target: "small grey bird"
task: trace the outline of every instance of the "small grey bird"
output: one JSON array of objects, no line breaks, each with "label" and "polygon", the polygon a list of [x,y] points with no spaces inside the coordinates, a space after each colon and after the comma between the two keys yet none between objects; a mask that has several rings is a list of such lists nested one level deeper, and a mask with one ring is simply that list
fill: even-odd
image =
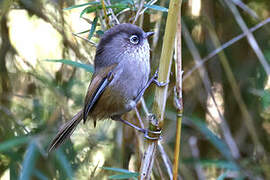
[{"label": "small grey bird", "polygon": [[150,67],[150,50],[147,38],[153,34],[153,32],[145,32],[140,28],[134,25],[125,23],[127,24],[120,24],[113,27],[104,33],[97,47],[94,63],[94,73],[86,94],[83,110],[79,111],[72,119],[61,127],[55,138],[53,140],[49,147],[49,151],[53,150],[63,143],[65,139],[69,137],[73,132],[78,124],[82,120],[86,121],[88,116],[94,123],[96,127],[96,121],[109,118],[120,121],[144,133],[147,131],[121,119],[121,115],[133,109],[134,108],[148,86],[153,82],[160,86],[166,85],[157,81],[157,72],[149,81]]}]

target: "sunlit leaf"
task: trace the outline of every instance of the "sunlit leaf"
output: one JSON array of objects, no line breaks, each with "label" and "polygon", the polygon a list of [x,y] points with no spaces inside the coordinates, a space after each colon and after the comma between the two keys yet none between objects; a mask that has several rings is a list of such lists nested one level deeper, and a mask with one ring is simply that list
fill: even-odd
[{"label": "sunlit leaf", "polygon": [[93,21],[90,31],[88,38],[90,40],[92,37],[96,29],[97,24],[98,20],[98,16],[96,16]]},{"label": "sunlit leaf", "polygon": [[94,2],[90,2],[82,4],[71,6],[67,8],[64,8],[64,10],[68,10],[81,7],[89,5],[95,5],[100,3],[101,2],[92,1]]},{"label": "sunlit leaf", "polygon": [[73,61],[64,59],[61,59],[57,60],[47,60],[45,61],[52,62],[58,62],[69,65],[76,67],[85,69],[86,71],[91,72],[93,73],[94,69],[92,65],[87,64],[83,64],[78,62]]},{"label": "sunlit leaf", "polygon": [[23,161],[22,165],[22,169],[20,174],[20,178],[18,179],[22,180],[31,179],[32,174],[34,169],[36,160],[38,155],[38,149],[36,145],[35,140],[34,140],[30,142],[27,149],[26,154]]},{"label": "sunlit leaf", "polygon": [[17,147],[26,143],[29,142],[30,138],[29,137],[25,137],[21,136],[23,137],[16,137],[14,138],[0,143],[0,152],[6,151],[9,150],[14,147]]},{"label": "sunlit leaf", "polygon": [[148,7],[147,8],[155,10],[164,12],[168,12],[168,9],[164,7],[156,5],[154,5],[144,4],[144,7]]}]

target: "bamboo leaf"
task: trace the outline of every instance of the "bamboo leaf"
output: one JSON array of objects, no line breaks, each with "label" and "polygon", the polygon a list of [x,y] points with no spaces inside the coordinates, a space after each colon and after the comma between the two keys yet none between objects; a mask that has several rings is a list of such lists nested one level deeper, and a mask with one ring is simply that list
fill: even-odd
[{"label": "bamboo leaf", "polygon": [[208,139],[221,153],[222,154],[229,160],[232,160],[233,158],[227,145],[218,137],[207,127],[205,123],[197,118],[191,118],[192,123],[198,128],[200,132],[204,134]]},{"label": "bamboo leaf", "polygon": [[70,162],[68,161],[66,156],[61,149],[58,149],[55,154],[56,156],[56,158],[59,163],[65,174],[68,178],[69,179],[73,179],[73,171],[71,167]]},{"label": "bamboo leaf", "polygon": [[33,172],[35,166],[35,162],[37,158],[38,153],[38,149],[36,145],[35,140],[34,140],[30,142],[27,149],[26,154],[23,161],[22,168],[19,179],[22,180],[31,179],[31,176]]},{"label": "bamboo leaf", "polygon": [[102,37],[104,33],[102,30],[98,30],[97,32],[96,30],[97,35],[100,37]]},{"label": "bamboo leaf", "polygon": [[64,8],[64,10],[71,10],[72,9],[81,7],[89,5],[96,5],[100,3],[101,2],[92,1],[94,2],[90,2],[82,4],[71,6],[67,8]]},{"label": "bamboo leaf", "polygon": [[97,24],[98,20],[98,16],[96,16],[93,21],[90,31],[88,38],[90,40],[92,37],[96,29]]},{"label": "bamboo leaf", "polygon": [[6,151],[11,149],[12,148],[17,147],[26,143],[30,141],[28,140],[31,138],[27,137],[15,137],[15,138],[5,141],[1,143],[0,144],[0,152]]},{"label": "bamboo leaf", "polygon": [[133,172],[128,171],[130,170],[118,168],[106,167],[102,167],[102,169],[108,170],[116,172],[125,173],[135,173]]},{"label": "bamboo leaf", "polygon": [[155,10],[163,12],[168,12],[168,9],[164,7],[156,5],[154,5],[144,4],[144,7]]},{"label": "bamboo leaf", "polygon": [[82,17],[85,13],[89,13],[94,12],[99,9],[101,8],[100,4],[99,6],[89,6],[83,9],[81,13],[80,12],[80,17]]},{"label": "bamboo leaf", "polygon": [[51,62],[59,62],[65,64],[70,65],[74,67],[82,68],[89,72],[93,73],[94,71],[94,70],[93,66],[88,64],[84,64],[77,62],[69,60],[63,59],[55,60],[51,60],[47,59],[46,61]]},{"label": "bamboo leaf", "polygon": [[138,177],[138,173],[134,173],[130,172],[131,173],[122,174],[114,175],[107,177],[110,179],[126,179]]},{"label": "bamboo leaf", "polygon": [[90,30],[91,29],[80,32],[76,33],[77,34],[82,34],[86,33],[90,31]]},{"label": "bamboo leaf", "polygon": [[43,173],[36,169],[35,171],[34,169],[34,174],[38,179],[43,180],[48,180],[50,179],[46,177]]}]

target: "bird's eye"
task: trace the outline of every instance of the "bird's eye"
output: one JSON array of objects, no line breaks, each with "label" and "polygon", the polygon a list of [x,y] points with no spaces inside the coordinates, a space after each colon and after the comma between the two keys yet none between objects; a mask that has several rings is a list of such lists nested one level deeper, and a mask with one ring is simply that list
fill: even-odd
[{"label": "bird's eye", "polygon": [[136,35],[132,35],[130,38],[130,42],[133,44],[138,44],[139,42],[139,37]]}]

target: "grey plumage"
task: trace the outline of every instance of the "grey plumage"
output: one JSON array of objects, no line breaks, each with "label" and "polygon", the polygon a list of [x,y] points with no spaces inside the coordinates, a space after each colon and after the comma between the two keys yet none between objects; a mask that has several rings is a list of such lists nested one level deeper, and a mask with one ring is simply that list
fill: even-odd
[{"label": "grey plumage", "polygon": [[84,109],[79,112],[73,117],[71,121],[67,122],[59,131],[49,147],[49,151],[56,148],[63,143],[65,139],[71,135],[78,124],[82,119],[86,120],[87,116],[93,121],[95,126],[97,120],[109,118],[115,116],[119,116],[133,109],[136,105],[135,99],[139,93],[144,87],[148,80],[150,72],[150,50],[147,37],[153,33],[146,33],[140,28],[131,24],[121,24],[115,26],[104,33],[97,47],[94,65],[95,70],[86,95]]}]

